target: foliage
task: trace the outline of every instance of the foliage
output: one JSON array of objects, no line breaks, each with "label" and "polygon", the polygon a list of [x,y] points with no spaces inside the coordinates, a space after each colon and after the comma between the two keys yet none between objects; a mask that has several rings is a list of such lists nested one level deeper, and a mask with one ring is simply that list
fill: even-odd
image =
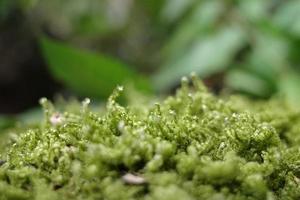
[{"label": "foliage", "polygon": [[[187,1],[185,2],[167,0],[157,6],[156,14],[147,16],[153,25],[151,33],[160,45],[156,46],[152,51],[159,49],[160,59],[154,63],[150,64],[155,54],[144,50],[143,43],[138,43],[140,49],[146,53],[143,63],[152,66],[156,65],[160,66],[152,76],[152,82],[156,90],[166,90],[172,88],[180,77],[195,70],[203,79],[217,73],[225,73],[225,84],[231,89],[245,92],[254,96],[267,97],[278,92],[286,94],[281,84],[296,72],[298,77],[297,67],[299,63],[300,32],[298,27],[299,1],[276,1],[272,0],[262,1],[257,0],[251,1],[240,0],[232,1],[211,0],[207,1]],[[128,24],[128,29],[118,28],[129,32],[129,39],[135,39],[130,36],[131,28],[137,26],[129,20],[123,24]],[[137,3],[126,9],[142,8],[142,3]],[[237,78],[240,75],[250,81],[245,84],[242,78]],[[140,66],[144,64],[137,62],[133,64]],[[126,51],[130,52],[130,47],[126,47]],[[141,31],[139,34],[148,34]],[[129,57],[134,58],[134,54]]]},{"label": "foliage", "polygon": [[[166,71],[164,77],[168,76],[170,71],[174,70],[180,73],[188,73],[189,70],[198,71],[201,77],[206,77],[211,74],[216,73],[225,72],[225,83],[232,89],[246,92],[259,97],[267,97],[283,88],[280,86],[284,77],[295,76],[288,72],[293,68],[297,68],[299,64],[299,41],[300,37],[298,17],[299,17],[300,5],[299,1],[278,1],[270,0],[262,1],[258,0],[250,1],[245,0],[231,1],[224,1],[215,0],[211,1],[187,1],[191,2],[181,10],[181,14],[171,21],[175,24],[178,19],[183,19],[175,29],[174,33],[165,45],[166,63],[166,67],[161,71]],[[170,0],[169,6],[174,8],[177,1],[174,2]],[[228,38],[224,35],[228,29],[231,33]],[[202,49],[207,47],[206,50],[199,51],[198,44]],[[177,74],[174,78],[170,83],[176,81]],[[210,43],[208,47],[207,41],[216,41]],[[169,13],[165,18],[171,18]],[[157,76],[162,76],[159,72]],[[246,77],[246,83],[243,81]]]},{"label": "foliage", "polygon": [[[179,78],[195,70],[201,78],[208,78],[216,74],[222,74],[226,88],[235,91],[241,91],[256,97],[268,97],[277,93],[286,94],[292,90],[300,95],[300,90],[293,90],[297,87],[296,82],[288,84],[283,83],[288,79],[300,79],[299,70],[300,29],[299,23],[300,3],[296,0],[250,0],[205,0],[201,1],[191,0],[134,1],[128,0],[100,1],[94,0],[80,1],[82,0],[65,1],[55,0],[51,1],[41,0],[17,0],[13,1],[3,0],[3,16],[17,4],[34,28],[43,27],[55,37],[64,39],[67,43],[71,43],[98,51],[102,54],[118,57],[117,62],[124,61],[123,68],[134,68],[143,74],[148,73],[156,91],[167,91],[177,85]],[[91,93],[106,96],[111,92],[111,87],[116,85],[113,79],[104,82],[86,85],[83,91],[81,85],[71,85],[81,95],[85,95],[85,89]],[[101,74],[107,77],[111,76],[111,70],[104,70],[106,64],[96,62],[92,57],[88,62],[98,66],[99,70],[103,70]],[[76,73],[70,71],[70,76],[66,77],[54,73],[55,77],[64,82],[75,82],[79,78],[71,76]],[[61,53],[59,57],[66,61],[74,58],[67,53]],[[59,66],[53,66],[54,56],[46,59],[52,69]],[[42,51],[48,52],[47,46],[43,45]],[[126,69],[123,69],[124,77],[128,75]],[[64,65],[65,69],[70,67]],[[294,89],[287,88],[288,85]],[[129,74],[129,79],[133,78]]]},{"label": "foliage", "polygon": [[49,65],[51,72],[60,80],[80,94],[92,97],[104,97],[109,96],[110,92],[119,84],[123,84],[130,81],[138,88],[145,91],[149,91],[151,87],[149,81],[141,75],[139,75],[121,62],[103,55],[95,54],[83,51],[84,50],[78,50],[60,43],[44,38],[43,38],[41,43],[44,55]]},{"label": "foliage", "polygon": [[56,109],[46,98],[41,100],[44,110],[44,120],[34,128],[26,128],[10,139],[3,140],[0,157],[3,161],[0,170],[0,199],[107,199],[145,199],[149,200],[160,199],[172,200],[181,199],[280,199],[291,200],[300,198],[299,178],[299,151],[300,139],[299,134],[300,112],[276,99],[254,103],[249,100],[234,96],[225,99],[217,98],[208,91],[194,74],[191,79],[194,86],[190,87],[187,78],[182,78],[182,86],[175,95],[169,97],[160,103],[153,104],[151,99],[146,103],[135,103],[125,107],[116,102],[123,88],[119,86],[110,97],[104,112],[93,112],[88,108],[89,100],[83,101],[81,106],[70,106],[63,110]]}]

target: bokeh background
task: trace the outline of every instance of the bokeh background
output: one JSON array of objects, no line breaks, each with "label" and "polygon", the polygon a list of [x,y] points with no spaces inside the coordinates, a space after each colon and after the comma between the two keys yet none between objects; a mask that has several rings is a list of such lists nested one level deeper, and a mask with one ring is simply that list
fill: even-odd
[{"label": "bokeh background", "polygon": [[0,0],[0,127],[6,127],[18,117],[36,109],[40,97],[54,98],[58,95],[81,98],[87,96],[99,102],[104,101],[116,86],[121,84],[130,85],[141,91],[151,94],[165,95],[173,92],[179,84],[181,77],[195,71],[214,92],[237,93],[256,99],[265,99],[279,96],[296,107],[300,98],[300,0],[83,0]]}]

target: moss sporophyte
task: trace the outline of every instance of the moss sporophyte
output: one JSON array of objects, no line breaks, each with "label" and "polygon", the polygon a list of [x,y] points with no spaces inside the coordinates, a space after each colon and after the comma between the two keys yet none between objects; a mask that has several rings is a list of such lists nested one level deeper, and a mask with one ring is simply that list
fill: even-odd
[{"label": "moss sporophyte", "polygon": [[41,103],[44,109],[44,119],[38,125],[13,129],[14,133],[2,134],[0,164],[0,200],[14,199],[59,200],[88,199],[123,200],[132,199],[161,200],[192,200],[201,199],[221,200],[225,199],[236,200],[266,199],[271,200],[289,200],[300,199],[300,113],[277,99],[261,102],[256,102],[240,97],[233,96],[225,98],[217,97],[207,91],[200,80],[193,76],[191,87],[186,77],[182,81],[182,85],[175,95],[167,98],[159,103],[153,103],[152,99],[147,103],[129,104],[125,108],[116,101],[123,88],[117,88],[109,98],[105,111],[98,112],[90,110],[88,98],[79,107],[67,106],[64,110],[55,108],[48,100],[42,98]]}]

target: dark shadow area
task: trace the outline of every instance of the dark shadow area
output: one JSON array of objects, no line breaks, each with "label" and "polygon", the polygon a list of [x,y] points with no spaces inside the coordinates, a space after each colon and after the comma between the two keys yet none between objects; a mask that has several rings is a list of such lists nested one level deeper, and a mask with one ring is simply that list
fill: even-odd
[{"label": "dark shadow area", "polygon": [[25,110],[34,106],[38,103],[39,98],[43,96],[51,98],[58,88],[58,86],[50,76],[42,57],[39,51],[36,39],[20,13],[16,11],[1,25],[0,38],[0,89],[1,93],[0,104],[0,113],[8,114],[17,113]]}]

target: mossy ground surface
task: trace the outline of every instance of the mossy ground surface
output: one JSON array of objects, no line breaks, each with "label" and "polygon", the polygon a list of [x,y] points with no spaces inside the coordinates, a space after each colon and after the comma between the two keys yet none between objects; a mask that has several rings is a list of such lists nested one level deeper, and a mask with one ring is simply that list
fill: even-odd
[{"label": "mossy ground surface", "polygon": [[176,94],[159,103],[132,104],[126,107],[121,106],[116,100],[120,92],[120,87],[109,98],[105,111],[97,112],[89,110],[88,101],[84,101],[81,106],[59,110],[53,107],[51,103],[44,99],[42,100],[45,116],[37,126],[13,130],[8,135],[2,134],[0,159],[5,162],[0,163],[0,200],[16,199],[55,200],[92,199],[115,200],[141,199],[152,200],[194,200],[198,199],[223,200],[250,200],[254,199],[281,200],[300,199],[300,113],[287,106],[279,100],[271,100],[267,102],[254,102],[237,97],[230,97],[225,100],[210,94],[198,79],[192,77],[193,86],[189,86],[187,80],[182,80],[182,87]]}]

